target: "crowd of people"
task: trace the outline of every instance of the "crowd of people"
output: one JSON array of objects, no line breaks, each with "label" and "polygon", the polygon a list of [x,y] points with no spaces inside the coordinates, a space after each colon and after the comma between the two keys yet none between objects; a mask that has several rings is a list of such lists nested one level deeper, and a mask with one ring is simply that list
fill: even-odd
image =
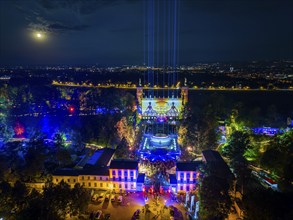
[{"label": "crowd of people", "polygon": [[152,176],[152,175],[160,173],[164,175],[168,175],[166,174],[169,173],[172,168],[176,166],[176,161],[173,160],[161,161],[158,160],[153,162],[147,159],[140,162],[140,167],[141,169],[146,171],[146,175],[148,176]]},{"label": "crowd of people", "polygon": [[140,169],[145,172],[146,176],[146,179],[149,184],[153,185],[154,189],[154,192],[158,192],[160,191],[160,187],[161,185],[165,185],[168,183],[169,179],[169,173],[172,173],[171,169],[176,167],[176,161],[173,160],[163,161],[158,160],[153,162],[149,160],[142,160],[140,164]]}]

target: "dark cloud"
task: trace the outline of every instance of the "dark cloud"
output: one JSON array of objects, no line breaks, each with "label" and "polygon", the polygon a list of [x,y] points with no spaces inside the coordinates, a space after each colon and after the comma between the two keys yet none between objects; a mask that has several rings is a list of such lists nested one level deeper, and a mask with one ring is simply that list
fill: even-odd
[{"label": "dark cloud", "polygon": [[86,25],[80,25],[70,26],[66,26],[61,24],[55,23],[56,24],[52,24],[48,25],[48,27],[50,30],[65,31],[81,31],[86,29],[90,26]]},{"label": "dark cloud", "polygon": [[65,9],[69,9],[77,13],[85,15],[91,14],[102,8],[115,5],[120,3],[124,1],[114,0],[61,0],[63,1],[57,0],[38,0],[38,3],[44,8],[48,10],[60,9],[61,8]]},{"label": "dark cloud", "polygon": [[59,33],[69,31],[84,31],[91,26],[83,24],[75,25],[70,25],[64,24],[60,22],[56,23],[50,23],[52,22],[41,17],[37,17],[37,21],[36,23],[32,22],[28,25],[29,29],[30,30],[34,31],[38,31],[54,33]]}]

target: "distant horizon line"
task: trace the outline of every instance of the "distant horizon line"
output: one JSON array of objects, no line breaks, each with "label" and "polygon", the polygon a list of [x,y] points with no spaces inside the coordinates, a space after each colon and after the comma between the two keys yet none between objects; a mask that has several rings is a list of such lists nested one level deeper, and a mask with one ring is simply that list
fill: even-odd
[{"label": "distant horizon line", "polygon": [[[93,67],[93,66],[101,68],[114,67],[126,67],[135,66],[144,67],[148,67],[147,65],[143,64],[124,64],[116,65],[114,64],[110,65],[104,64],[95,63],[91,64],[1,64],[0,67],[1,68],[24,67]],[[233,61],[197,61],[191,64],[184,64],[176,65],[176,67],[189,66],[191,66],[201,64],[208,64],[221,63],[225,64],[234,63],[246,63],[275,62],[286,62],[290,63],[293,62],[293,58],[291,59],[274,59],[254,60]],[[165,65],[165,66],[161,65],[159,66],[152,66],[152,68],[172,67],[172,66]]]}]

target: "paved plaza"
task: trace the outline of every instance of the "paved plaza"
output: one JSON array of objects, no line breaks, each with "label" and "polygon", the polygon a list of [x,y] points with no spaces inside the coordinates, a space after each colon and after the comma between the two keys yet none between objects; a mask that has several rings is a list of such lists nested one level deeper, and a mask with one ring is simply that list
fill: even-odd
[{"label": "paved plaza", "polygon": [[[95,211],[102,210],[103,214],[111,213],[110,219],[125,220],[137,219],[144,220],[158,219],[159,220],[168,220],[172,219],[170,213],[170,206],[173,206],[174,214],[174,219],[179,220],[187,220],[186,211],[183,205],[176,202],[177,201],[172,201],[170,194],[163,195],[156,201],[151,194],[147,197],[150,198],[145,202],[143,192],[135,192],[123,196],[123,201],[120,205],[116,200],[115,202],[109,201],[104,201],[101,203],[90,203],[88,210],[90,212]],[[134,214],[137,209],[140,209],[139,217],[135,218]],[[149,204],[149,208],[146,207],[145,204]],[[120,194],[116,194],[117,197]]]}]

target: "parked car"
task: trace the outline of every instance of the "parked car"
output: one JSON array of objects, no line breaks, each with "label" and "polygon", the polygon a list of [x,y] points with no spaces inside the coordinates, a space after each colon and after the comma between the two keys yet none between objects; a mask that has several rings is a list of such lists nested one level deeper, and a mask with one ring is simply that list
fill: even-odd
[{"label": "parked car", "polygon": [[94,194],[91,199],[92,202],[93,200],[93,202],[97,201],[98,197],[99,197],[98,194]]},{"label": "parked car", "polygon": [[97,200],[97,202],[103,202],[104,198],[105,197],[99,197]]},{"label": "parked car", "polygon": [[122,203],[123,199],[123,197],[121,195],[119,196],[117,201],[119,202],[117,203]]},{"label": "parked car", "polygon": [[110,197],[110,194],[106,194],[105,199],[105,201],[109,201]]},{"label": "parked car", "polygon": [[96,201],[99,202],[103,202],[105,194],[104,193],[100,193]]},{"label": "parked car", "polygon": [[116,195],[112,194],[110,199],[112,203],[113,202],[115,201],[115,196]]},{"label": "parked car", "polygon": [[110,219],[110,215],[111,217],[110,213],[108,213],[104,215],[104,219],[106,220]]},{"label": "parked car", "polygon": [[89,219],[92,219],[90,220],[94,219],[95,215],[96,214],[92,211],[89,215]]},{"label": "parked car", "polygon": [[99,197],[104,197],[105,193],[100,193]]},{"label": "parked car", "polygon": [[102,211],[100,210],[98,210],[95,215],[95,219],[102,219]]}]

